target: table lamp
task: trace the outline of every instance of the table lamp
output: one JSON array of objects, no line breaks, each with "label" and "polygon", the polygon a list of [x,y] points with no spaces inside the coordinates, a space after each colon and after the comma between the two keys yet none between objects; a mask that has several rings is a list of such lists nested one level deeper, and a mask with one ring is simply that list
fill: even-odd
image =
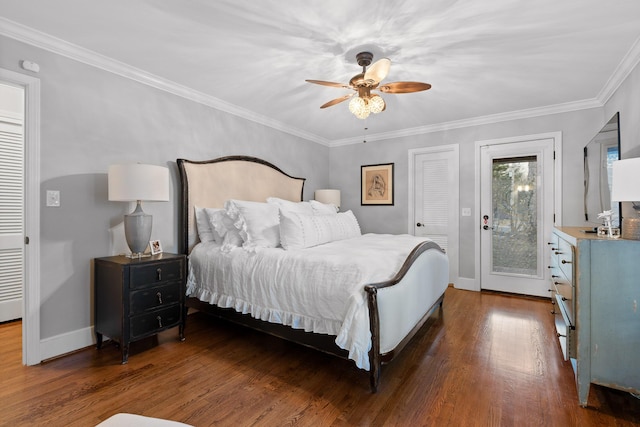
[{"label": "table lamp", "polygon": [[141,201],[169,201],[169,171],[166,167],[144,164],[117,164],[109,166],[108,175],[108,200],[113,201],[136,201],[136,209],[131,213],[124,216],[124,224],[126,241],[132,253],[130,258],[140,258],[149,244],[152,228],[152,216],[144,212],[141,205]]},{"label": "table lamp", "polygon": [[[640,158],[631,158],[613,162],[612,177],[612,186],[611,199],[615,202],[636,202],[640,201]],[[622,237],[626,239],[640,240],[640,218],[623,218],[622,225]]]},{"label": "table lamp", "polygon": [[320,189],[315,191],[314,197],[316,201],[327,204],[332,204],[336,206],[339,210],[341,202],[341,195],[340,190],[334,189]]}]

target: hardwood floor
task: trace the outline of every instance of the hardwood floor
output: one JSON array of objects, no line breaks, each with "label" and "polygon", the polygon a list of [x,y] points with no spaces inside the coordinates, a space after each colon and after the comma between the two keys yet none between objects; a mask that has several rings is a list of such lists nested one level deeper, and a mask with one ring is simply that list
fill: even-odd
[{"label": "hardwood floor", "polygon": [[160,334],[157,345],[150,340],[134,344],[128,365],[120,365],[120,354],[115,345],[108,343],[99,351],[92,347],[33,367],[21,366],[20,322],[0,325],[0,426],[92,426],[120,411],[179,421],[197,426],[276,426],[287,425],[314,426],[419,426],[640,426],[640,401],[627,393],[592,385],[588,408],[579,407],[570,364],[562,361],[555,338],[548,302],[489,293],[476,293],[448,288],[442,311],[438,311],[395,361],[384,367],[378,394],[369,393],[367,374],[349,362],[207,317],[200,312],[189,316],[185,343],[177,342],[177,328]]}]

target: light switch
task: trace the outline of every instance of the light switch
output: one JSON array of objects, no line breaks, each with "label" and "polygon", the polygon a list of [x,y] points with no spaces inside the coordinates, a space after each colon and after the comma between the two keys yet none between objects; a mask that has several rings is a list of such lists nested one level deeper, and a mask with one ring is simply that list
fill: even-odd
[{"label": "light switch", "polygon": [[462,208],[462,213],[461,211],[462,216],[471,216],[471,208]]},{"label": "light switch", "polygon": [[49,207],[59,207],[60,205],[60,192],[56,190],[47,190],[46,195],[46,206]]}]

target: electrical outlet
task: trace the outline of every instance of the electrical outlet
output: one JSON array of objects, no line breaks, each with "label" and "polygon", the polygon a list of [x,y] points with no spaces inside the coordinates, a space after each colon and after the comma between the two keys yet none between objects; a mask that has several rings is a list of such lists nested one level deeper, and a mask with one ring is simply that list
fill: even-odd
[{"label": "electrical outlet", "polygon": [[46,195],[46,206],[49,207],[60,207],[60,192],[56,190],[47,190]]},{"label": "electrical outlet", "polygon": [[462,216],[471,216],[471,208],[462,208]]}]

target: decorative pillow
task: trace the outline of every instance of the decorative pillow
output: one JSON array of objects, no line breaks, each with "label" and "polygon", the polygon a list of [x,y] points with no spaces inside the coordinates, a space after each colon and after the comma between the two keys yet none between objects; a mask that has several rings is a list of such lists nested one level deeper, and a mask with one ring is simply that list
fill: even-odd
[{"label": "decorative pillow", "polygon": [[313,214],[313,210],[312,206],[310,202],[294,202],[287,200],[274,197],[267,198],[267,203],[273,204],[277,205],[280,209],[288,212],[292,212],[311,215]]},{"label": "decorative pillow", "polygon": [[362,235],[358,222],[351,210],[333,215],[307,215],[281,211],[280,226],[280,232],[281,244],[284,249],[289,250],[301,249],[315,246],[333,241],[345,239]]},{"label": "decorative pillow", "polygon": [[254,250],[259,247],[276,247],[280,245],[279,228],[279,209],[277,205],[266,203],[248,201],[228,200],[225,204],[225,209],[227,214],[234,222],[234,226],[238,230],[243,241],[243,248],[250,250]]},{"label": "decorative pillow", "polygon": [[199,238],[201,242],[205,242],[216,241],[216,237],[214,234],[214,230],[210,227],[208,216],[204,208],[200,208],[196,206],[194,206],[196,221],[197,230]]},{"label": "decorative pillow", "polygon": [[209,226],[213,233],[216,242],[221,243],[223,251],[227,252],[235,247],[239,247],[242,246],[242,239],[239,232],[234,225],[234,221],[229,217],[224,209],[204,208],[208,221]]},{"label": "decorative pillow", "polygon": [[319,202],[315,200],[311,200],[310,202],[314,215],[336,214],[338,211],[338,207],[333,204],[327,204]]},{"label": "decorative pillow", "polygon": [[222,241],[222,245],[220,249],[223,252],[229,252],[234,249],[243,246],[243,241],[240,235],[238,230],[229,230],[225,235]]}]

